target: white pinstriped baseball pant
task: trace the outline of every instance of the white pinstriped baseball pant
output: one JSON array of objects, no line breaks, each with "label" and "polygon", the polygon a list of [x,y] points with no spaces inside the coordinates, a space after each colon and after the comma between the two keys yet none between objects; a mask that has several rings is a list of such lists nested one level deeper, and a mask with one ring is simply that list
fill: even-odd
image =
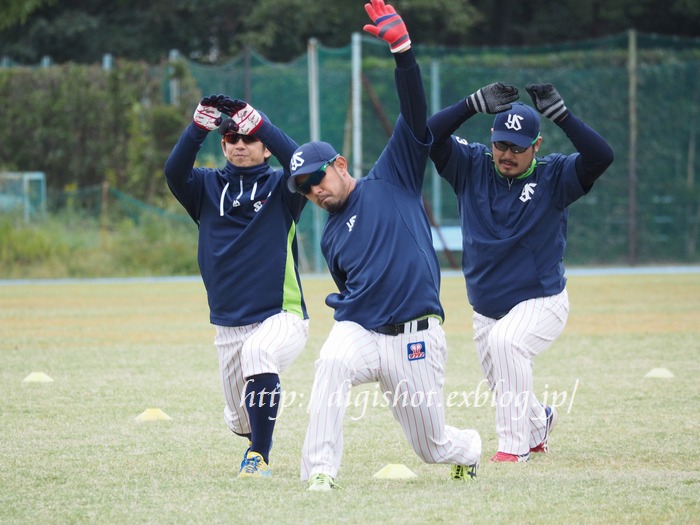
[{"label": "white pinstriped baseball pant", "polygon": [[226,423],[234,433],[242,435],[250,434],[250,425],[243,397],[247,378],[254,375],[265,373],[279,374],[288,368],[304,348],[309,332],[309,321],[287,312],[282,312],[268,318],[262,322],[238,327],[225,327],[216,325],[215,347],[217,347],[220,373],[225,401],[224,416]]},{"label": "white pinstriped baseball pant", "polygon": [[[366,383],[379,382],[380,389],[389,397],[388,407],[401,426],[409,443],[418,456],[427,463],[471,465],[480,459],[482,442],[477,431],[458,429],[445,424],[443,395],[444,369],[447,352],[444,332],[437,319],[430,319],[428,329],[414,333],[395,336],[382,335],[365,329],[356,323],[344,321],[335,323],[320,352],[316,368],[309,406],[310,419],[302,451],[301,480],[307,480],[312,474],[323,473],[335,477],[339,471],[343,450],[343,422],[351,387]],[[425,359],[409,360],[408,355],[410,344],[423,341],[425,345]]]},{"label": "white pinstriped baseball pant", "polygon": [[569,309],[568,295],[566,289],[557,295],[527,300],[516,305],[507,315],[500,319],[493,319],[474,312],[473,319],[474,339],[483,372],[491,389],[496,391],[496,429],[498,437],[498,451],[523,456],[543,441],[546,425],[544,409],[533,393],[533,366],[535,357],[547,349],[562,332],[567,321]]}]

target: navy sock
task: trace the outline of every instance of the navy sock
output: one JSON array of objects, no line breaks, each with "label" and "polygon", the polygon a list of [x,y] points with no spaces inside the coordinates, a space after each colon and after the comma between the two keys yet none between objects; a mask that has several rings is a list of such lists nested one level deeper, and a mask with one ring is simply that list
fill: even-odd
[{"label": "navy sock", "polygon": [[261,454],[265,462],[269,462],[269,453],[280,400],[280,380],[278,374],[266,373],[252,376],[247,379],[247,385],[244,399],[247,412],[250,420],[252,445],[251,450]]}]

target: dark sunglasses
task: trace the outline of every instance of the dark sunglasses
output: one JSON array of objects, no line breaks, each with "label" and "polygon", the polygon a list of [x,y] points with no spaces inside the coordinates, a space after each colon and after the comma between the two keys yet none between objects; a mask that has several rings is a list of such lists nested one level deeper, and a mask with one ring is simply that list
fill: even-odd
[{"label": "dark sunglasses", "polygon": [[498,142],[493,142],[493,145],[500,151],[504,152],[508,150],[515,154],[519,154],[524,153],[528,149],[535,144],[540,135],[538,134],[532,141],[529,146],[524,147],[515,145],[500,141]]},{"label": "dark sunglasses", "polygon": [[328,166],[336,160],[338,156],[328,161],[324,164],[316,171],[310,174],[310,176],[302,183],[297,186],[296,191],[299,193],[306,195],[311,192],[311,187],[319,184],[325,176]]},{"label": "dark sunglasses", "polygon": [[246,144],[251,144],[259,141],[255,136],[244,135],[236,133],[228,133],[223,136],[225,142],[229,144],[236,144],[240,139]]}]

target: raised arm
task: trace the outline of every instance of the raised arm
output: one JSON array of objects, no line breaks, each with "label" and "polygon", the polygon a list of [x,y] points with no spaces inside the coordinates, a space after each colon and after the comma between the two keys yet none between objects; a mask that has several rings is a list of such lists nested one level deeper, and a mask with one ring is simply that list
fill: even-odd
[{"label": "raised arm", "polygon": [[194,220],[198,223],[199,211],[199,193],[201,189],[201,182],[195,175],[194,165],[198,153],[209,132],[217,128],[226,115],[222,112],[226,100],[231,100],[227,96],[219,94],[206,96],[200,101],[193,115],[193,121],[184,131],[165,163],[164,171],[168,185],[174,195],[185,208]]},{"label": "raised arm", "polygon": [[452,143],[450,137],[466,120],[478,113],[498,113],[511,108],[511,103],[519,98],[518,91],[516,87],[497,82],[490,84],[481,88],[467,97],[435,114],[428,119],[428,126],[434,135],[434,145],[430,155],[439,172],[444,167],[451,153]]},{"label": "raised arm", "polygon": [[426,138],[427,104],[420,70],[411,47],[411,42],[406,25],[391,5],[385,4],[383,0],[373,0],[365,5],[365,10],[373,23],[364,26],[363,30],[388,43],[396,61],[395,81],[400,104],[400,111],[416,138],[424,142]]},{"label": "raised arm", "polygon": [[180,184],[189,176],[196,159],[197,154],[209,132],[217,128],[227,116],[224,112],[227,108],[227,102],[232,100],[225,95],[220,94],[206,96],[200,101],[193,115],[193,122],[186,128],[165,164],[165,173],[169,182]]},{"label": "raised arm", "polygon": [[525,87],[537,110],[552,121],[564,131],[580,155],[576,162],[577,175],[583,188],[589,190],[593,184],[613,162],[614,154],[612,149],[604,138],[568,110],[561,96],[552,84],[531,84]]}]

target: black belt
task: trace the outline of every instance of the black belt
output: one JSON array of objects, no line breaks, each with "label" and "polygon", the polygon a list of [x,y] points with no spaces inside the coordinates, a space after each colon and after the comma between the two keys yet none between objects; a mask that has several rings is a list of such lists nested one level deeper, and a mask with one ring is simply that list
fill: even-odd
[{"label": "black belt", "polygon": [[[377,332],[384,335],[394,336],[404,334],[406,329],[408,328],[411,323],[404,323],[400,324],[395,324],[382,326],[374,329],[373,331]],[[429,318],[419,320],[415,323],[416,331],[420,331],[425,330],[429,327]]]}]

